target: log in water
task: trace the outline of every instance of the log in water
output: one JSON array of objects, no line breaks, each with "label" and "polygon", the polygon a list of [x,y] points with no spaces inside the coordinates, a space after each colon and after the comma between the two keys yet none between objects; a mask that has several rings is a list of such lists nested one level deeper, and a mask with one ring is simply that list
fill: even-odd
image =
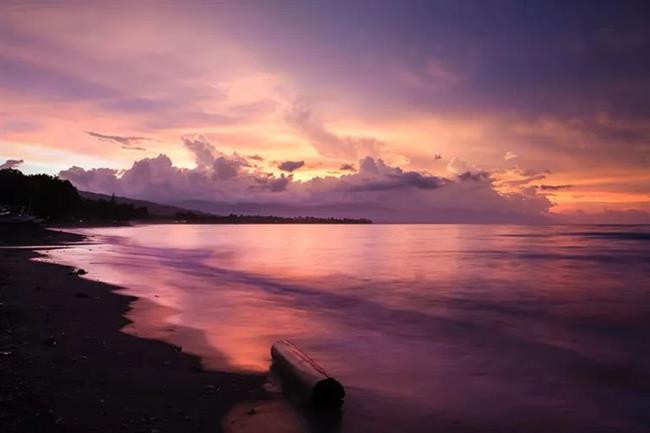
[{"label": "log in water", "polygon": [[271,350],[272,359],[274,364],[287,379],[301,388],[303,392],[309,396],[313,405],[321,407],[328,406],[341,406],[345,395],[345,391],[342,385],[335,379],[330,376],[323,368],[291,342],[286,340],[280,340],[273,344]]}]

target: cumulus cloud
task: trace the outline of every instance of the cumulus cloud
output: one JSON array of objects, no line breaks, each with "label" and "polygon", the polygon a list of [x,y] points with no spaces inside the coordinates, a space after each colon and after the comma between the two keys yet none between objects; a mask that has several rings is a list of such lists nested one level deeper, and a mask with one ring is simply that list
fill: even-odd
[{"label": "cumulus cloud", "polygon": [[250,165],[246,159],[235,152],[229,156],[217,150],[207,137],[199,134],[193,137],[182,137],[183,144],[193,154],[197,169],[204,172],[212,172],[212,176],[216,179],[228,179],[236,176],[241,167],[249,167]]},{"label": "cumulus cloud", "polygon": [[304,166],[305,162],[303,161],[285,161],[278,164],[278,168],[283,171],[292,172]]},{"label": "cumulus cloud", "polygon": [[466,161],[455,156],[448,164],[446,168],[448,173],[463,181],[467,180],[482,181],[490,180],[490,173],[480,169]]},{"label": "cumulus cloud", "polygon": [[404,171],[398,167],[392,167],[386,164],[383,160],[370,157],[366,157],[359,162],[359,170],[357,175],[349,175],[344,177],[339,188],[354,191],[372,191],[395,190],[411,188],[420,189],[435,189],[445,185],[447,179],[411,171]]},{"label": "cumulus cloud", "polygon": [[60,172],[59,176],[72,182],[79,189],[187,206],[220,213],[238,212],[294,216],[303,215],[342,217],[368,217],[376,221],[397,222],[526,222],[544,220],[552,203],[534,187],[507,194],[498,193],[489,174],[458,162],[452,166],[464,169],[449,177],[435,176],[425,172],[407,171],[370,156],[359,160],[358,171],[338,177],[332,176],[319,177],[306,181],[295,180],[292,175],[265,173],[245,163],[245,159],[235,154],[227,155],[220,152],[205,138],[184,139],[185,145],[194,152],[197,162],[196,167],[191,169],[176,167],[166,155],[137,160],[131,168],[121,171],[104,168],[87,170],[75,167]]},{"label": "cumulus cloud", "polygon": [[118,170],[106,168],[97,168],[86,170],[77,166],[72,167],[59,173],[59,177],[68,180],[80,189],[84,191],[107,193],[116,193],[121,192],[121,182],[117,176]]},{"label": "cumulus cloud", "polygon": [[311,109],[299,103],[295,103],[292,108],[287,117],[288,123],[308,138],[317,151],[323,156],[339,158],[355,158],[365,155],[377,155],[379,151],[385,144],[379,140],[371,137],[363,137],[340,136],[330,131],[312,115]]},{"label": "cumulus cloud", "polygon": [[194,137],[181,137],[182,141],[186,148],[193,154],[197,168],[202,169],[208,168],[214,163],[215,157],[215,151],[214,147],[204,135],[197,135]]},{"label": "cumulus cloud", "polygon": [[146,137],[132,136],[127,136],[109,135],[96,132],[92,131],[86,131],[87,134],[100,140],[120,144],[123,149],[136,150],[146,150],[145,148],[135,145],[141,141],[150,140]]},{"label": "cumulus cloud", "polygon": [[463,173],[472,171],[474,168],[470,163],[464,160],[457,157],[453,157],[449,162],[446,168],[449,173],[454,175],[458,175]]},{"label": "cumulus cloud", "polygon": [[283,174],[278,178],[270,179],[269,184],[269,190],[272,192],[277,192],[284,191],[289,183],[292,179],[292,178]]},{"label": "cumulus cloud", "polygon": [[221,156],[214,160],[213,167],[213,178],[215,179],[222,180],[229,179],[234,177],[238,175],[239,166],[238,162],[233,160],[227,159]]},{"label": "cumulus cloud", "polygon": [[0,170],[5,169],[9,169],[14,168],[23,163],[24,162],[22,159],[18,160],[12,159],[7,159],[4,163],[0,164]]}]

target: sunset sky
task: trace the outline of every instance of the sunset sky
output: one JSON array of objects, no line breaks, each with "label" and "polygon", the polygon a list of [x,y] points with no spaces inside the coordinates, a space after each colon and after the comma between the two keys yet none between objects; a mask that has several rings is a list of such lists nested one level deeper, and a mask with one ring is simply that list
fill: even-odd
[{"label": "sunset sky", "polygon": [[467,1],[303,1],[178,2],[4,1],[0,6],[0,162],[28,173],[49,173],[71,180],[80,189],[181,204],[200,204],[202,209],[218,211],[257,209],[261,211],[374,217],[385,221],[540,221],[554,214],[605,222],[650,222],[650,10],[643,2]]}]

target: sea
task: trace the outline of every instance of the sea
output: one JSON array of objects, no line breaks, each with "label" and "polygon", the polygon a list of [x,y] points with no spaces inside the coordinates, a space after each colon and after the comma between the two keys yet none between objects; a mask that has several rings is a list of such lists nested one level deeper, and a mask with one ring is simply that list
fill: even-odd
[{"label": "sea", "polygon": [[[206,369],[267,374],[271,363],[270,346],[281,338],[293,341],[344,385],[348,394],[335,423],[301,422],[301,431],[364,432],[650,432],[650,226],[564,225],[185,225],[179,224],[75,229],[88,237],[89,242],[46,251],[48,260],[84,268],[89,278],[117,285],[120,292],[135,297],[126,316],[133,322],[121,330],[132,335],[171,342],[200,357]],[[287,407],[300,419],[300,408],[290,403]]]}]

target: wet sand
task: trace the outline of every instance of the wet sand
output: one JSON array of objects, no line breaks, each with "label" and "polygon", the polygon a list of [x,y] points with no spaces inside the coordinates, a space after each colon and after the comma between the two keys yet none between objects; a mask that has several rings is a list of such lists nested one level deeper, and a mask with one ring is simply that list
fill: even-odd
[{"label": "wet sand", "polygon": [[[38,255],[32,249],[0,249],[0,426],[3,433],[20,432],[200,432],[222,431],[225,416],[233,406],[266,400],[267,396],[263,388],[265,375],[224,373],[204,370],[198,358],[183,352],[182,348],[158,341],[138,338],[119,331],[130,322],[124,318],[134,298],[114,293],[116,287],[71,275],[70,267],[29,260]],[[83,240],[80,236],[53,231],[3,227],[0,231],[0,246],[17,245],[52,245]]]}]

